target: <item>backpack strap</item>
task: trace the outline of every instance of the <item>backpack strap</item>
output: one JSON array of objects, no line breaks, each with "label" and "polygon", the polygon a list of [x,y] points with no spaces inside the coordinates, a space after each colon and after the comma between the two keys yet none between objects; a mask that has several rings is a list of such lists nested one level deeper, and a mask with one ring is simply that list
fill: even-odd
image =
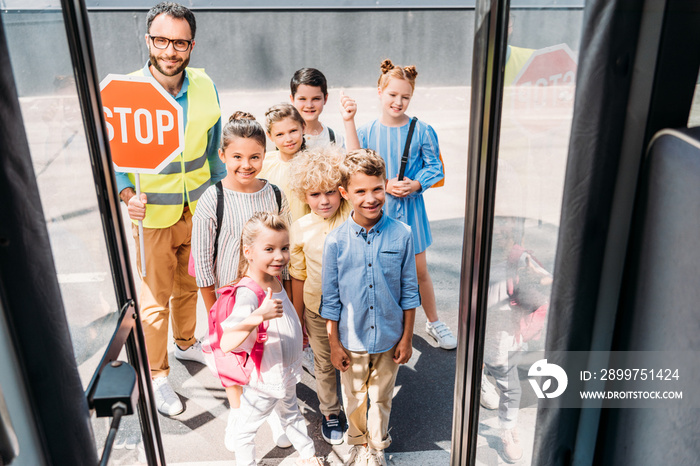
[{"label": "backpack strap", "polygon": [[407,139],[405,144],[398,175],[398,179],[399,181],[403,180],[406,166],[408,161],[411,141],[415,126],[417,121],[417,117],[413,117],[411,120],[408,132]]},{"label": "backpack strap", "polygon": [[333,132],[332,128],[328,127],[329,135],[331,144],[336,142],[336,139],[334,131]]},{"label": "backpack strap", "polygon": [[281,196],[281,192],[278,186],[274,184],[270,183],[270,185],[275,193],[275,197],[277,205],[278,215],[281,211],[282,201]]},{"label": "backpack strap", "polygon": [[218,251],[218,242],[220,234],[223,219],[224,205],[224,196],[222,182],[220,181],[216,183],[217,196],[216,221],[216,231],[214,245],[213,258],[212,262],[215,262],[217,257]]},{"label": "backpack strap", "polygon": [[[257,336],[256,341],[251,351],[250,356],[255,365],[259,378],[260,376],[261,364],[264,351],[264,345],[267,340],[267,327],[269,326],[269,322],[265,321],[258,326]],[[244,286],[254,292],[258,298],[258,305],[260,306],[266,297],[266,293],[255,281],[248,277],[243,277],[236,285],[236,287]]]}]

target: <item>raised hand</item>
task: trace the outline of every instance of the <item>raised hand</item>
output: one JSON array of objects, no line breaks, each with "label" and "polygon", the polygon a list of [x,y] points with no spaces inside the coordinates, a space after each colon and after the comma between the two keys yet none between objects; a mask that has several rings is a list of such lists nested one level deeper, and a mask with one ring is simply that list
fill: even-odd
[{"label": "raised hand", "polygon": [[282,317],[283,313],[283,307],[282,300],[272,298],[272,291],[269,286],[267,289],[267,294],[265,298],[260,306],[255,312],[263,317],[263,320],[271,320],[277,318]]},{"label": "raised hand", "polygon": [[340,110],[343,120],[348,121],[353,119],[357,111],[357,106],[355,100],[345,95],[344,91],[340,91]]}]

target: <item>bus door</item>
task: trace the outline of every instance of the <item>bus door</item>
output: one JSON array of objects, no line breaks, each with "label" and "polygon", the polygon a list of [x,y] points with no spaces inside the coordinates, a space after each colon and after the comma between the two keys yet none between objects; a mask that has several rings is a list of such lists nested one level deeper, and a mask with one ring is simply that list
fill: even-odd
[{"label": "bus door", "polygon": [[0,28],[0,58],[2,62],[2,156],[0,160],[2,200],[0,210],[0,352],[2,441],[2,464],[86,464],[107,463],[122,416],[125,420],[138,417],[137,440],[142,438],[142,456],[152,464],[164,463],[155,408],[151,401],[150,378],[126,243],[103,129],[98,97],[99,88],[90,44],[86,10],[81,2],[53,2],[36,5],[25,2],[9,2],[3,5]]}]

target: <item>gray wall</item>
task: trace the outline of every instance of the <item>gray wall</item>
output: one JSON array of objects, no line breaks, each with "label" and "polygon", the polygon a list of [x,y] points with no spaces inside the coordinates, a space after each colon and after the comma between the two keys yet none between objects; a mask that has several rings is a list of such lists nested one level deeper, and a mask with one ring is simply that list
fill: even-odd
[{"label": "gray wall", "polygon": [[[197,11],[198,30],[191,65],[205,68],[221,90],[253,90],[286,88],[294,71],[303,67],[317,67],[325,73],[331,87],[372,87],[376,85],[381,60],[387,57],[400,64],[416,64],[421,86],[462,86],[470,84],[474,23],[474,10],[443,10],[303,11],[285,12],[228,10],[223,12]],[[147,59],[145,40],[145,11],[90,11],[89,19],[100,80],[108,73],[127,73],[143,66]],[[25,12],[3,13],[9,41],[15,49],[27,51],[12,57],[16,74],[32,68],[27,63],[67,53],[60,41],[25,40],[26,38],[59,37],[63,26],[59,13]],[[510,41],[515,45],[533,48],[551,46],[552,37],[562,38],[575,52],[578,48],[582,10],[574,9],[534,10],[514,10],[515,31]],[[34,74],[19,79],[21,95],[30,95],[47,88],[57,77]],[[67,67],[64,74],[69,75],[73,72]]]}]

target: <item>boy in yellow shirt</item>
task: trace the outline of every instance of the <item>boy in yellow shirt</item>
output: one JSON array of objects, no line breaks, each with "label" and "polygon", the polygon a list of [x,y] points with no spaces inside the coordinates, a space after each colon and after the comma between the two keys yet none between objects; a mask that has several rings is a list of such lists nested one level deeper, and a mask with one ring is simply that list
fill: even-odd
[{"label": "boy in yellow shirt", "polygon": [[291,169],[290,184],[293,193],[309,205],[311,212],[295,221],[290,230],[290,247],[291,257],[289,269],[292,280],[292,301],[305,327],[314,356],[314,369],[322,421],[322,434],[325,441],[331,444],[342,444],[345,427],[340,418],[340,402],[337,395],[336,370],[331,363],[329,343],[325,320],[319,314],[321,299],[321,273],[324,242],[327,234],[346,221],[351,210],[349,203],[342,198],[338,190],[341,175],[339,167],[344,155],[341,149],[334,145],[325,145],[307,152],[304,157],[293,158]]}]

